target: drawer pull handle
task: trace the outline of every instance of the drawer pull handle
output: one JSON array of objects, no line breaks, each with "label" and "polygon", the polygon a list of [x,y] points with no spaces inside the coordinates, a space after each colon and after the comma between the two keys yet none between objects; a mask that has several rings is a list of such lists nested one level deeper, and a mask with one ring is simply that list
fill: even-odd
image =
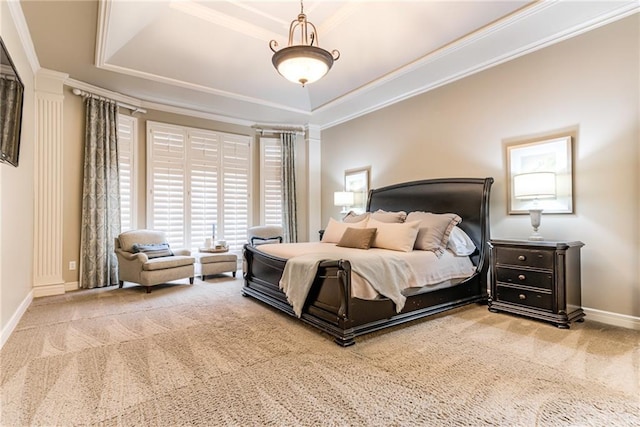
[{"label": "drawer pull handle", "polygon": [[518,260],[520,261],[524,261],[526,260],[526,256],[522,255],[520,255],[519,257],[518,255]]},{"label": "drawer pull handle", "polygon": [[518,279],[522,281],[525,280],[526,276],[525,278],[525,275],[520,274],[518,277]]},{"label": "drawer pull handle", "polygon": [[519,294],[519,299],[521,300],[525,300],[526,298],[527,297],[523,294]]}]

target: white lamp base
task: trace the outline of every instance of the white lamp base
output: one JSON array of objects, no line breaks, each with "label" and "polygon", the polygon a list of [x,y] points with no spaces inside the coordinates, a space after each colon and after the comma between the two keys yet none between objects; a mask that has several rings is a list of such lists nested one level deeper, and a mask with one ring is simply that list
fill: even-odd
[{"label": "white lamp base", "polygon": [[529,212],[530,214],[531,224],[533,228],[533,232],[528,239],[532,241],[540,241],[544,240],[543,236],[537,231],[540,225],[541,219],[541,215],[542,209],[530,209]]}]

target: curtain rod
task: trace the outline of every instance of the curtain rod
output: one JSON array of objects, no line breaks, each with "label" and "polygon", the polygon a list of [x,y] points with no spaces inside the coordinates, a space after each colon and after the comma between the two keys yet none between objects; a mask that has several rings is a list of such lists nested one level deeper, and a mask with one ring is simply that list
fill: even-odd
[{"label": "curtain rod", "polygon": [[[75,87],[72,91],[74,95],[85,97],[91,97],[102,100],[114,101],[106,97],[101,96],[76,88]],[[131,110],[132,114],[139,113],[145,114],[147,112],[145,109],[128,104],[120,102],[121,101],[115,101],[117,106]]]},{"label": "curtain rod", "polygon": [[303,126],[294,126],[280,125],[282,126],[274,125],[253,125],[251,127],[261,134],[268,133],[273,133],[277,134],[287,132],[294,132],[298,134],[304,134],[305,130]]}]

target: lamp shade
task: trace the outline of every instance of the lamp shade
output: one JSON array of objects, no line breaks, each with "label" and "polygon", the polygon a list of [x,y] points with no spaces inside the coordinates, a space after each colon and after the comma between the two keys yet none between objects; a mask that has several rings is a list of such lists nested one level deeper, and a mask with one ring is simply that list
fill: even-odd
[{"label": "lamp shade", "polygon": [[284,48],[274,54],[272,60],[273,64],[280,74],[288,80],[303,85],[314,82],[322,78],[329,70],[333,66],[334,59],[328,51],[314,46],[298,45]]},{"label": "lamp shade", "polygon": [[515,198],[525,200],[530,199],[528,200],[547,198],[552,198],[556,197],[556,177],[554,172],[534,172],[515,175],[513,178],[513,190]]},{"label": "lamp shade", "polygon": [[344,207],[353,206],[355,197],[353,192],[334,192],[334,205],[336,206],[340,206]]}]

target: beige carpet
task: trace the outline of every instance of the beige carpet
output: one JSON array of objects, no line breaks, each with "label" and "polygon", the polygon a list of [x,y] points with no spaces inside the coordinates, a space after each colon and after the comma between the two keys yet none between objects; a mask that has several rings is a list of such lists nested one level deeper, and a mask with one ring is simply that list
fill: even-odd
[{"label": "beige carpet", "polygon": [[563,331],[547,324],[508,315],[489,313],[485,306],[473,306],[357,339],[357,345],[341,349],[327,336],[240,293],[241,281],[224,276],[203,283],[156,286],[151,294],[136,286],[83,291],[35,300],[0,353],[2,426],[39,425],[132,425],[333,426],[497,425],[518,426],[640,426],[640,332],[611,327],[588,321]]}]

